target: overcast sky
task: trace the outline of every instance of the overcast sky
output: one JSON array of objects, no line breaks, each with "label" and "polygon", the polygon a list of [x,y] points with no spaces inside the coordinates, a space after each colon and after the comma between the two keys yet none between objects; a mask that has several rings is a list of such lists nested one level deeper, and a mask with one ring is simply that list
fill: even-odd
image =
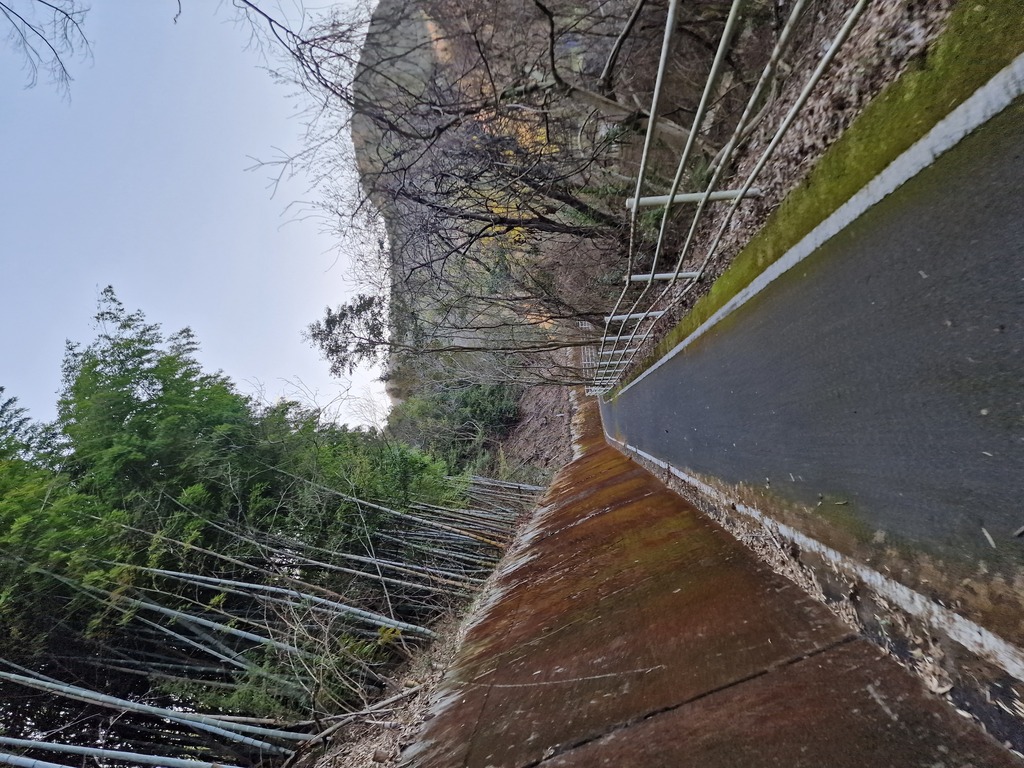
[{"label": "overcast sky", "polygon": [[[301,179],[270,195],[267,171],[248,171],[253,156],[272,157],[274,147],[299,148],[302,124],[294,115],[301,105],[269,77],[257,52],[244,50],[249,35],[232,23],[222,3],[186,2],[176,24],[174,1],[94,3],[84,25],[94,54],[91,61],[72,60],[70,102],[44,79],[27,91],[19,60],[6,45],[0,48],[0,152],[3,156],[0,206],[0,384],[38,419],[52,419],[65,339],[89,342],[99,290],[110,283],[128,310],[140,309],[168,333],[190,325],[202,345],[201,360],[207,370],[222,370],[245,392],[265,391],[268,400],[306,388],[323,406],[344,391],[344,383],[329,378],[327,366],[301,338],[302,329],[349,293],[348,265],[337,260],[332,241],[315,221],[287,223],[286,204],[309,196]],[[366,374],[352,384],[351,395],[383,392]],[[347,407],[349,424],[361,421],[358,407]]]}]

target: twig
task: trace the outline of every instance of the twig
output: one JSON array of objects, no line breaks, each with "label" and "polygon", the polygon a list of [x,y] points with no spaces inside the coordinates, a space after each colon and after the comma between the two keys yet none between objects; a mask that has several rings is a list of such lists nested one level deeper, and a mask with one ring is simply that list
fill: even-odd
[{"label": "twig", "polygon": [[422,684],[404,690],[398,694],[359,711],[337,716],[338,721],[326,729],[299,745],[295,752],[282,764],[281,768],[292,768],[297,759],[303,755],[307,749],[311,748],[320,743],[324,743],[334,734],[353,721],[370,714],[376,713],[389,708],[393,704],[418,692],[423,688]]}]

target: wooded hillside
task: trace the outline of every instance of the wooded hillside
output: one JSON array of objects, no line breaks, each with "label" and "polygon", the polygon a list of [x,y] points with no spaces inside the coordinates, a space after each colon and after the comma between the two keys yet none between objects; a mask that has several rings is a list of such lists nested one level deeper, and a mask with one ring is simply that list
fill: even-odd
[{"label": "wooded hillside", "polygon": [[[399,401],[451,387],[579,383],[586,380],[573,349],[591,343],[621,288],[625,253],[631,244],[642,252],[657,233],[655,219],[642,220],[640,231],[629,232],[622,202],[632,193],[639,150],[648,121],[646,111],[664,25],[664,7],[650,2],[604,2],[592,7],[557,1],[520,0],[511,4],[386,0],[377,6],[356,73],[351,125],[364,194],[383,219],[382,255],[375,267],[386,274],[378,291],[327,311],[310,335],[339,371],[363,360],[386,361],[389,393]],[[689,134],[681,124],[695,105],[729,3],[710,1],[685,5],[674,63],[672,93],[658,122],[658,152],[676,152]],[[736,107],[748,87],[732,73],[715,106],[720,117]],[[770,11],[755,6],[749,15],[745,49],[757,49],[757,27],[769,28]],[[714,119],[696,146],[709,159],[724,130]],[[651,186],[668,183],[654,173]]]}]

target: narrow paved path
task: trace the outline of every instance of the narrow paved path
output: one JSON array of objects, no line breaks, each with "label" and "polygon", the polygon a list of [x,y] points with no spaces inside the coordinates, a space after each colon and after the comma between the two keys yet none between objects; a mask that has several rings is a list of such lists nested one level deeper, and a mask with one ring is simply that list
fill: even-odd
[{"label": "narrow paved path", "polygon": [[867,766],[1020,766],[1002,747],[935,698],[874,647],[850,634],[824,607],[753,559],[745,548],[603,440],[596,406],[583,408],[584,455],[562,470],[490,586],[418,741],[403,756],[403,764],[425,768],[525,768],[532,766],[643,768],[713,768],[720,766],[808,768],[863,768]]},{"label": "narrow paved path", "polygon": [[1024,537],[1014,536],[1024,523],[1024,211],[1024,105],[1018,100],[712,329],[677,356],[602,409],[609,432],[675,466],[733,483],[767,487],[780,498],[814,506],[819,498],[841,500],[848,515],[871,536],[907,541],[942,558],[1017,568],[1024,562]]}]

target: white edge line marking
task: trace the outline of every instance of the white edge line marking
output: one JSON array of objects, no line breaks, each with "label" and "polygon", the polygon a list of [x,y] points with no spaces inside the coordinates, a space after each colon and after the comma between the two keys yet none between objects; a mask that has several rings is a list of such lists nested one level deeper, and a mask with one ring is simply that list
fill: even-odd
[{"label": "white edge line marking", "polygon": [[[1024,650],[1004,640],[990,631],[919,593],[860,563],[791,527],[777,521],[751,506],[735,503],[737,511],[765,525],[771,525],[780,535],[798,545],[801,549],[814,552],[846,574],[861,581],[876,593],[891,601],[908,614],[922,620],[932,627],[943,632],[972,653],[993,663],[1015,678],[1024,681]],[[614,438],[605,431],[606,439],[669,472],[723,506],[733,503],[726,495],[672,465],[637,448]]]},{"label": "white edge line marking", "polygon": [[1023,53],[941,120],[923,137],[898,157],[879,174],[723,306],[686,338],[619,392],[620,396],[682,351],[723,319],[763,290],[766,286],[810,255],[872,207],[930,165],[974,130],[1006,108],[1024,92],[1024,55]]}]

